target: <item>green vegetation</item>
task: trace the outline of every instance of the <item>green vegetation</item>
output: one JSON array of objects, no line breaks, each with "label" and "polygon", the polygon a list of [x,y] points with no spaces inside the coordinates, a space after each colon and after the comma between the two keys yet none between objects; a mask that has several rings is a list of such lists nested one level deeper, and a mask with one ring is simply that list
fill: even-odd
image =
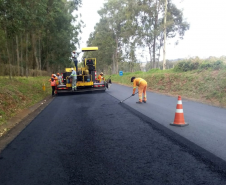
[{"label": "green vegetation", "polygon": [[[31,106],[45,98],[51,94],[51,88],[48,81],[48,77],[28,77],[30,78],[22,77],[16,77],[11,80],[9,78],[1,77],[0,78],[0,125],[1,125],[7,122],[6,121],[14,116],[22,110]],[[45,84],[46,90],[44,92],[42,88],[43,84]]]},{"label": "green vegetation", "polygon": [[[130,86],[132,86],[130,80],[132,76],[144,78],[148,83],[148,89],[152,91],[166,94],[171,95],[180,95],[185,98],[187,98],[217,106],[226,107],[226,64],[218,59],[212,61],[208,60],[202,61],[203,60],[193,62],[188,60],[186,61],[182,61],[177,63],[174,69],[165,70],[153,69],[147,72],[126,73],[122,76],[116,75],[112,75],[112,82],[114,82]],[[190,66],[198,66],[194,68]]]},{"label": "green vegetation", "polygon": [[70,65],[71,61],[69,59],[72,50],[75,50],[79,42],[79,34],[84,23],[80,19],[80,17],[76,13],[81,4],[82,0],[1,0],[0,5],[0,76],[10,75],[10,77],[15,76],[29,76],[46,75],[46,71],[53,73],[55,73],[66,66]]},{"label": "green vegetation", "polygon": [[[88,45],[99,46],[99,51],[92,54],[91,55],[97,58],[98,63],[97,64],[98,70],[108,74],[115,74],[120,70],[128,72],[133,72],[141,69],[138,59],[138,55],[142,55],[136,49],[144,49],[149,51],[149,59],[145,59],[152,62],[149,68],[159,68],[159,60],[164,41],[164,28],[166,25],[166,35],[168,40],[175,37],[182,39],[189,28],[189,24],[184,20],[182,11],[178,9],[172,1],[168,1],[167,10],[168,8],[167,17],[167,22],[164,26],[165,5],[165,1],[159,0],[152,1],[142,0],[108,0],[98,12],[101,18],[95,27],[95,31],[91,33],[88,41]],[[91,54],[85,53],[85,58]]]}]

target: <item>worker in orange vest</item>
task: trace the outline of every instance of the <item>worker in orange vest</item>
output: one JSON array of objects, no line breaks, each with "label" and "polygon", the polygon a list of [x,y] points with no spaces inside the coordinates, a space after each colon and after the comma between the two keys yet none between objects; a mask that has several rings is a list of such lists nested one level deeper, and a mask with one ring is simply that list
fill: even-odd
[{"label": "worker in orange vest", "polygon": [[103,73],[102,71],[98,77],[99,82],[102,82],[100,81],[104,80]]},{"label": "worker in orange vest", "polygon": [[52,96],[54,96],[55,89],[56,85],[56,79],[53,73],[50,80],[49,79],[52,89]]},{"label": "worker in orange vest", "polygon": [[61,77],[59,73],[58,72],[56,76],[57,78],[57,82],[56,80],[57,84],[57,85],[61,85],[62,83],[62,75]]},{"label": "worker in orange vest", "polygon": [[[142,103],[142,102],[146,103],[147,99],[146,91],[147,87],[147,83],[144,79],[140,78],[132,77],[131,80],[132,83],[133,81],[133,92],[132,96],[136,95],[135,94],[136,88],[137,85],[138,87],[138,91],[139,101],[135,103],[143,104]],[[142,98],[142,93],[143,95],[143,101]]]}]

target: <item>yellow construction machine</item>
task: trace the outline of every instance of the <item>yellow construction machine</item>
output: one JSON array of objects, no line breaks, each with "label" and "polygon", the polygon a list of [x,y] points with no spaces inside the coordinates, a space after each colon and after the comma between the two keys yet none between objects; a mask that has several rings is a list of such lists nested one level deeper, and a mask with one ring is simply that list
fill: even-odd
[{"label": "yellow construction machine", "polygon": [[[80,92],[91,91],[95,91],[99,90],[100,91],[105,91],[108,87],[109,89],[111,81],[110,79],[101,81],[97,80],[96,67],[96,58],[84,58],[83,61],[83,66],[85,67],[78,68],[77,73],[77,80],[76,87],[77,85],[77,90],[72,92]],[[72,91],[72,81],[70,77],[72,69],[72,68],[65,68],[65,70],[62,77],[62,83],[57,85],[56,89],[57,93],[66,92]],[[85,47],[87,48],[82,48],[82,52],[97,51],[98,49],[98,47]],[[76,70],[75,66],[73,69],[76,71]]]}]

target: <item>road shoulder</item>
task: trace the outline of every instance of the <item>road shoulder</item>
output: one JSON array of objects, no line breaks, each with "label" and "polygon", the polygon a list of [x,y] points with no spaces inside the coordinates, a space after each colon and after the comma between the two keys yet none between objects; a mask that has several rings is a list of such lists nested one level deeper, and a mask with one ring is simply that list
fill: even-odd
[{"label": "road shoulder", "polygon": [[25,128],[41,111],[45,109],[45,107],[49,105],[52,101],[54,98],[51,97],[53,96],[49,96],[44,99],[40,101],[34,105],[28,108],[23,110],[20,112],[15,116],[9,120],[8,119],[7,123],[0,126],[0,152]]}]

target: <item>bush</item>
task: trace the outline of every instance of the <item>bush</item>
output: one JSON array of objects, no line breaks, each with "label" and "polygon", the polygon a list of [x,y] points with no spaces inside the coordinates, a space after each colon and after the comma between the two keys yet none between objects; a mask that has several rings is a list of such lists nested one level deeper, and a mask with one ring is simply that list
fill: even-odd
[{"label": "bush", "polygon": [[218,60],[214,62],[212,62],[206,61],[201,64],[199,68],[200,69],[209,69],[218,70],[224,68],[225,66],[223,62],[219,60]]},{"label": "bush", "polygon": [[217,61],[213,63],[213,69],[216,70],[222,69],[224,67],[224,63],[222,61],[218,60]]},{"label": "bush", "polygon": [[180,62],[179,62],[175,65],[174,70],[177,71],[183,72],[190,71],[198,69],[200,65],[199,62],[186,61],[182,61]]}]

